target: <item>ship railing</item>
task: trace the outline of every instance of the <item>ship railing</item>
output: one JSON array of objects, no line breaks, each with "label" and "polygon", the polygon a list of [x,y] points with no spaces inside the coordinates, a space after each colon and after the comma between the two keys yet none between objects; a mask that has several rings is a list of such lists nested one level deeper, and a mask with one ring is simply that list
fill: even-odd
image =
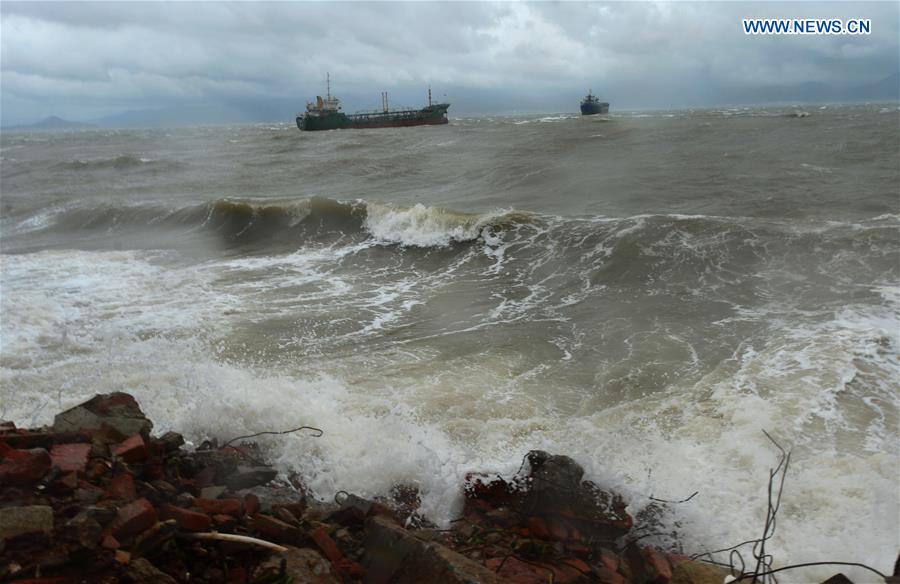
[{"label": "ship railing", "polygon": [[419,110],[394,110],[389,112],[361,112],[353,114],[349,117],[356,120],[369,120],[371,119],[388,117],[392,119],[413,119],[417,118],[419,114]]},{"label": "ship railing", "polygon": [[403,107],[405,108],[384,110],[383,109],[363,110],[354,113],[353,115],[393,115],[397,114],[414,113],[422,110],[410,107]]}]

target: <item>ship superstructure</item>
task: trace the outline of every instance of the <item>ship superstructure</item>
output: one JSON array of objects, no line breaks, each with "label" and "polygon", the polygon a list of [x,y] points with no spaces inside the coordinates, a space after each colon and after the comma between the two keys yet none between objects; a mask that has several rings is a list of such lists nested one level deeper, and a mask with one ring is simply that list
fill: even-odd
[{"label": "ship superstructure", "polygon": [[600,101],[599,98],[593,95],[591,89],[589,92],[583,99],[580,106],[582,115],[606,114],[609,110],[609,103]]}]

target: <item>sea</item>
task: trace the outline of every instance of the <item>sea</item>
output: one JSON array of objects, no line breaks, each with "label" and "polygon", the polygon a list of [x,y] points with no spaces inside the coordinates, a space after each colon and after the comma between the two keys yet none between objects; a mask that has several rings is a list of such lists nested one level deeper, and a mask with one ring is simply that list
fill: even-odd
[{"label": "sea", "polygon": [[[156,425],[154,432],[179,431],[192,443],[310,425],[321,430],[258,437],[268,457],[286,474],[295,473],[323,501],[343,490],[376,498],[400,483],[418,487],[425,516],[445,527],[459,514],[467,472],[514,475],[530,449],[574,457],[592,481],[623,494],[633,516],[655,516],[642,541],[700,554],[760,537],[764,531],[770,472],[791,451],[775,531],[767,547],[776,567],[803,562],[856,561],[890,574],[900,545],[900,439],[900,108],[894,103],[623,112],[587,117],[569,114],[452,118],[447,126],[303,133],[292,123],[158,129],[3,132],[0,138],[0,417],[25,427],[51,423],[54,414],[98,393],[130,391]],[[829,566],[781,573],[784,582],[820,581],[841,570],[858,582],[880,580],[862,569]]]}]

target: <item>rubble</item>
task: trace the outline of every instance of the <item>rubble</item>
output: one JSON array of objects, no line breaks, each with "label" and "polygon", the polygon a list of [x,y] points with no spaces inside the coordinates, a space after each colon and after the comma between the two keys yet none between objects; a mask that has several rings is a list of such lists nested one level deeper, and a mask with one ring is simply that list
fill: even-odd
[{"label": "rubble", "polygon": [[511,479],[472,473],[465,479],[462,516],[442,531],[419,513],[420,494],[414,485],[396,485],[385,499],[369,500],[343,492],[333,504],[314,500],[294,475],[283,481],[252,444],[219,447],[213,440],[190,452],[179,433],[151,436],[153,425],[130,394],[99,395],[56,416],[53,427],[27,430],[10,423],[0,423],[0,581],[57,583],[243,583],[262,584],[364,582],[373,584],[427,582],[468,584],[600,582],[610,584],[721,584],[728,571],[629,541],[633,520],[622,497],[584,479],[584,470],[569,457],[534,450],[526,455],[522,471]]},{"label": "rubble", "polygon": [[100,430],[104,427],[110,428],[125,436],[130,436],[136,433],[148,435],[153,426],[152,422],[145,417],[133,396],[120,392],[96,395],[88,401],[63,412],[57,415],[54,420],[53,432],[80,431],[91,431]]},{"label": "rubble", "polygon": [[0,539],[8,539],[25,534],[38,533],[50,534],[53,528],[53,508],[46,505],[32,505],[0,508]]}]

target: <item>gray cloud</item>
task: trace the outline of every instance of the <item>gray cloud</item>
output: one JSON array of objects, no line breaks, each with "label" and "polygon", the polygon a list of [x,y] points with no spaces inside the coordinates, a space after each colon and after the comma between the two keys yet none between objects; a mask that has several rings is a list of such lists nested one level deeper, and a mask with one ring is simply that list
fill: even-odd
[{"label": "gray cloud", "polygon": [[[0,95],[4,124],[25,122],[52,114],[79,119],[114,114],[123,110],[205,103],[238,103],[280,116],[321,92],[326,71],[330,72],[348,110],[378,104],[378,91],[389,90],[399,99],[418,104],[428,83],[453,100],[455,113],[573,110],[581,93],[590,86],[621,107],[663,107],[731,102],[743,95],[763,100],[791,95],[790,87],[826,86],[837,92],[876,83],[898,72],[898,3],[726,3],[576,2],[504,3],[461,2],[217,3],[2,2]],[[867,36],[749,36],[742,33],[742,17],[871,18],[874,33]]]}]

